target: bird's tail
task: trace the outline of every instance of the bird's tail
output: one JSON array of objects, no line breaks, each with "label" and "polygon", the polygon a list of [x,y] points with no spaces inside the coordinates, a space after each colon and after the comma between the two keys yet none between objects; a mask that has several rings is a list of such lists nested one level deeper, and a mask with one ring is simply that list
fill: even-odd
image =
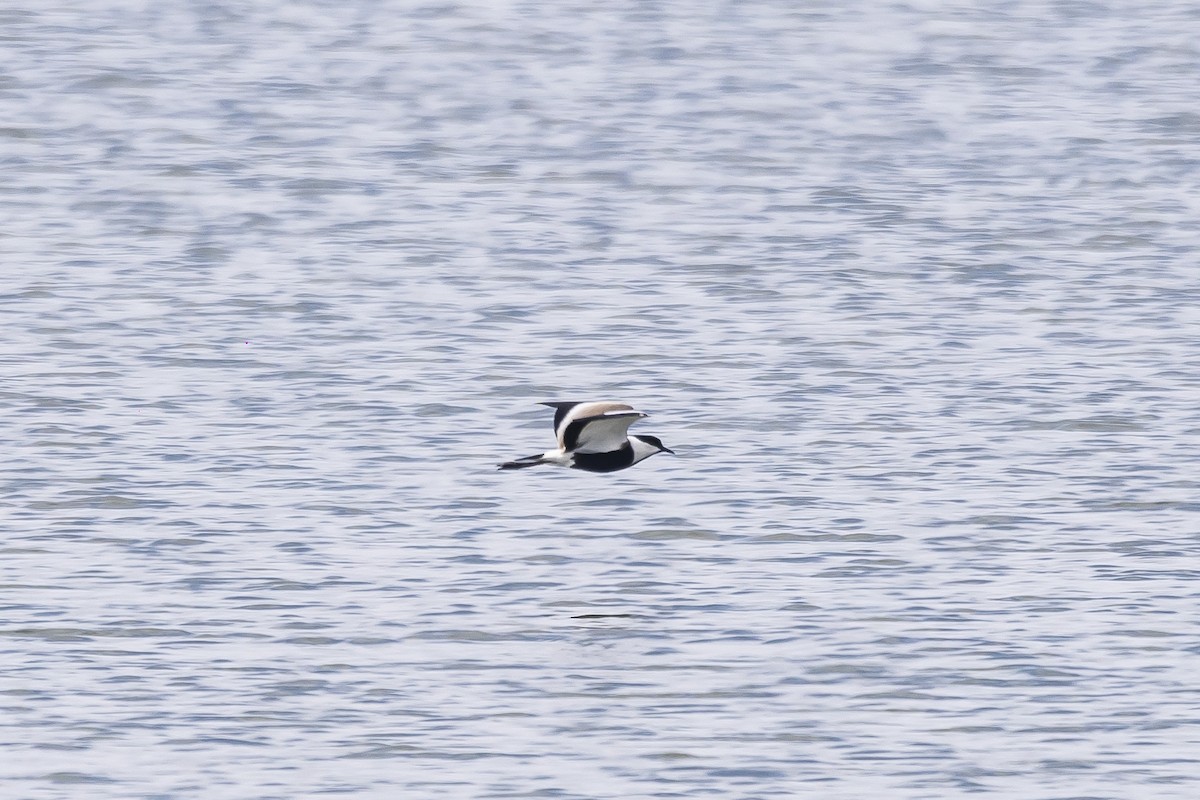
[{"label": "bird's tail", "polygon": [[551,463],[541,454],[521,458],[513,461],[502,463],[497,467],[501,470],[511,470],[537,466],[544,463]]}]

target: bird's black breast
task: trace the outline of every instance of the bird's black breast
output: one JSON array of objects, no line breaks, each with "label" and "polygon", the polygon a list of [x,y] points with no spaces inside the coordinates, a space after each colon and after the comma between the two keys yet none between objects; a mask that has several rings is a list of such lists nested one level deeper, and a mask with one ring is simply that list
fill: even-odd
[{"label": "bird's black breast", "polygon": [[634,464],[634,452],[631,446],[627,445],[617,450],[600,453],[574,453],[572,461],[572,468],[590,472],[603,473],[618,471]]}]

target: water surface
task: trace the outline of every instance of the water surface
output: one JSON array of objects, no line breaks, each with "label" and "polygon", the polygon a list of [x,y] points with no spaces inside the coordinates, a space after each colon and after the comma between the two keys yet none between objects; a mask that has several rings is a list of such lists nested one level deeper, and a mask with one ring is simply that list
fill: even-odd
[{"label": "water surface", "polygon": [[[931,4],[644,3],[574,4],[83,4],[4,13],[2,301],[0,620],[0,795],[25,798],[557,797],[915,798],[1194,798],[1200,789],[1198,403],[1200,397],[1197,14],[1189,5],[1028,2],[985,8]],[[628,400],[653,415],[637,426],[677,450],[615,475],[495,470],[496,462],[550,446],[548,399]]]}]

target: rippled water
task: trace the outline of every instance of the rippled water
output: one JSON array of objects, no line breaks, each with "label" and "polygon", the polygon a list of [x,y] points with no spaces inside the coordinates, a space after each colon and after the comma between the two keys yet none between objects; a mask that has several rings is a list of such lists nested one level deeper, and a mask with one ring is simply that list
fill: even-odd
[{"label": "rippled water", "polygon": [[[1200,99],[1196,9],[1183,2],[843,3],[416,4],[83,3],[0,14],[6,56],[0,183],[2,282],[0,568],[0,796],[19,798],[561,797],[914,798],[1194,798],[1200,790],[1200,477]],[[549,414],[536,401],[629,400],[654,415],[637,426],[677,450],[615,475],[495,470],[496,462],[550,446]]]}]

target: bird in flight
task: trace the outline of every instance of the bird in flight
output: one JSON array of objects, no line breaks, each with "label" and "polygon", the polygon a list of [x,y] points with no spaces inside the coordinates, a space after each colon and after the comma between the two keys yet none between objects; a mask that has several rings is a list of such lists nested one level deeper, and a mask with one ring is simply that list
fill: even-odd
[{"label": "bird in flight", "polygon": [[633,423],[647,415],[624,403],[603,401],[599,402],[546,402],[541,404],[555,408],[554,427],[559,449],[499,464],[499,470],[509,470],[549,464],[591,472],[604,473],[623,470],[660,452],[673,453],[658,437],[646,435],[629,435],[628,430]]}]

